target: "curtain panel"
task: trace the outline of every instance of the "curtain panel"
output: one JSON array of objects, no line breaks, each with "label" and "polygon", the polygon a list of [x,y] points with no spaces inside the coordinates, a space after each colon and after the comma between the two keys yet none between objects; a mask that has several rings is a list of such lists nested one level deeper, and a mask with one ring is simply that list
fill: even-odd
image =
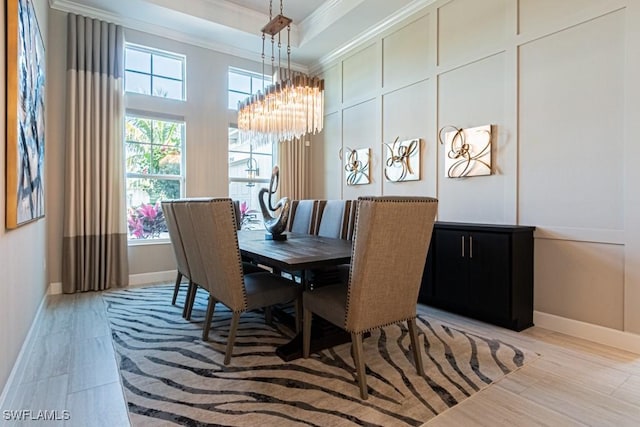
[{"label": "curtain panel", "polygon": [[280,172],[279,194],[283,197],[289,197],[290,200],[298,200],[310,198],[311,188],[311,182],[310,178],[311,170],[309,148],[302,139],[295,138],[293,140],[280,142],[278,148],[278,161]]},{"label": "curtain panel", "polygon": [[123,94],[123,69],[124,49],[123,30],[121,26],[72,14],[68,14],[67,84],[67,108],[64,233],[63,242],[63,292],[68,293],[93,290],[101,290],[128,285],[128,270],[123,138],[124,103]]}]

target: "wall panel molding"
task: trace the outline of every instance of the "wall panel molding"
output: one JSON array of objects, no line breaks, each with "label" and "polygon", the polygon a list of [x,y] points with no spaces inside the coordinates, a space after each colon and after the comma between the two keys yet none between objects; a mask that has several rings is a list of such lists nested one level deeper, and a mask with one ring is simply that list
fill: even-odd
[{"label": "wall panel molding", "polygon": [[[518,30],[517,41],[519,45],[527,43],[538,38],[553,34],[617,11],[627,6],[628,0],[564,0],[560,2],[556,0],[518,0]],[[537,19],[536,23],[529,23],[523,17],[530,19]]]},{"label": "wall panel molding", "polygon": [[[412,129],[427,129],[424,146],[427,157],[435,155],[435,165],[430,166],[423,152],[421,182],[365,186],[367,194],[429,194],[433,185],[440,204],[439,220],[536,225],[535,239],[540,248],[550,249],[553,255],[540,254],[536,269],[536,290],[542,298],[535,307],[542,326],[590,339],[585,330],[613,331],[621,337],[640,332],[640,259],[640,195],[632,184],[640,179],[635,159],[640,158],[640,147],[634,142],[640,130],[636,119],[640,106],[640,44],[640,0],[544,0],[490,0],[481,6],[471,0],[440,0],[368,40],[367,46],[374,45],[376,61],[369,61],[375,82],[365,90],[340,102],[341,131],[349,127],[350,113],[369,101],[377,102],[370,114],[366,134],[375,140],[372,146],[373,180],[384,179],[376,168],[384,155],[380,145],[397,133],[410,133]],[[498,128],[494,176],[458,180],[443,178],[445,148],[436,142],[438,128],[446,124],[468,127],[491,123]],[[392,38],[411,40],[411,24],[422,19],[429,24],[423,48],[429,50],[430,60],[421,73],[403,73],[404,60],[394,65],[384,46]],[[428,99],[411,104],[413,85],[428,85]],[[487,30],[479,27],[478,20],[485,15],[497,25]],[[389,109],[402,109],[404,96],[408,106],[421,111],[389,114]],[[346,61],[361,50],[353,48],[339,60]],[[566,160],[578,150],[578,166]],[[343,184],[342,196],[349,199],[353,193]],[[603,338],[603,342],[621,347],[616,339]],[[341,147],[350,142],[343,140],[327,142]],[[561,293],[567,301],[564,305],[553,298]],[[458,33],[460,22],[474,22]],[[409,116],[420,119],[425,123],[406,122]],[[423,27],[415,39],[425,38]],[[386,79],[390,72],[396,74],[393,80]],[[598,325],[620,328],[623,332]],[[346,75],[340,84],[347,85]],[[600,306],[603,312],[593,313]]]}]

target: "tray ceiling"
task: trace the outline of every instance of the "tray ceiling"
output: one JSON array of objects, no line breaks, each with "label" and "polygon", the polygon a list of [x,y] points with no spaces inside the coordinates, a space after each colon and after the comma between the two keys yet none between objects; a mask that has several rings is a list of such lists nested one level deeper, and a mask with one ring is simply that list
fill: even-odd
[{"label": "tray ceiling", "polygon": [[[164,0],[50,0],[51,7],[62,11],[78,13],[118,23],[128,27],[251,59],[260,60],[261,40],[260,29],[268,22],[269,4],[268,0],[190,0],[186,1]],[[283,14],[293,19],[291,35],[292,59],[296,68],[307,69],[328,59],[333,55],[363,40],[434,1],[428,0],[283,0]],[[274,15],[279,13],[280,3],[276,0],[273,5]]]}]

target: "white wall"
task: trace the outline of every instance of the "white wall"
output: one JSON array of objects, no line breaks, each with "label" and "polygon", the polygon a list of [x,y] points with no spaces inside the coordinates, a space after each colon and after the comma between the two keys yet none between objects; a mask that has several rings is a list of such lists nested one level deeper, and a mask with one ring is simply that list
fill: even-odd
[{"label": "white wall", "polygon": [[[409,194],[434,196],[440,199],[439,221],[535,225],[535,311],[621,331],[640,333],[640,208],[636,182],[640,182],[640,170],[633,159],[638,156],[639,70],[640,37],[638,28],[640,2],[636,0],[453,0],[437,2],[334,61],[321,66],[327,85],[325,131],[313,140],[314,154],[323,159],[325,168],[314,168],[314,197],[351,198],[368,194]],[[437,142],[438,129],[448,125],[465,128],[493,124],[497,132],[492,151],[493,175],[461,179],[444,178],[445,147]],[[421,181],[391,184],[383,180],[384,144],[396,139],[422,138]],[[372,184],[347,187],[338,152],[345,148],[371,148]]]},{"label": "white wall", "polygon": [[[0,149],[0,156],[0,251],[0,299],[2,306],[0,312],[0,391],[4,388],[23,343],[46,291],[46,259],[45,254],[47,217],[13,230],[5,230],[5,149]],[[48,6],[45,1],[35,1],[36,13],[46,49],[48,49],[47,22]],[[0,56],[0,73],[2,82],[6,82],[5,19],[6,10],[3,6],[0,10],[0,22],[3,27],[0,33],[0,43],[4,52]],[[6,136],[6,104],[3,100],[0,104],[0,133]],[[51,99],[47,94],[46,104],[47,124],[51,110]],[[48,143],[50,136],[48,130],[45,136],[45,159],[50,151]],[[5,83],[0,86],[0,99],[6,99]],[[45,205],[45,214],[49,215],[49,207]],[[45,181],[45,192],[50,191]],[[45,170],[49,167],[45,160]]]}]

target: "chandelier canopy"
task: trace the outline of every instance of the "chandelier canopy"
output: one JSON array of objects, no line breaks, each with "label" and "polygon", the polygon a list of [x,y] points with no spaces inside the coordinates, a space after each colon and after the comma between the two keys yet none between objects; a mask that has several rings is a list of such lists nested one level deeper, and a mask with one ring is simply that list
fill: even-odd
[{"label": "chandelier canopy", "polygon": [[[272,16],[272,0],[269,1],[269,22],[262,29],[262,64],[264,77],[265,57],[265,41],[268,34],[271,38],[271,68],[273,73],[275,69],[275,38],[278,37],[278,80],[273,84],[265,87],[259,92],[238,103],[238,127],[241,141],[250,141],[255,144],[271,143],[300,138],[309,133],[314,134],[322,130],[323,126],[324,94],[324,80],[299,73],[292,73],[290,66],[290,28],[292,20],[283,15],[282,0],[280,2],[280,15]],[[280,65],[281,31],[287,27],[287,66],[284,70]]]}]

